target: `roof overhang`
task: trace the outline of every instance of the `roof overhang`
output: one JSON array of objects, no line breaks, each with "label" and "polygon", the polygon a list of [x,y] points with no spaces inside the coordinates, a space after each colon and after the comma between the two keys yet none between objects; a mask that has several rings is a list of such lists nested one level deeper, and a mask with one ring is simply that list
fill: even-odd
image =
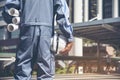
[{"label": "roof overhang", "polygon": [[74,36],[79,37],[84,37],[98,42],[107,44],[111,44],[120,45],[120,17],[118,18],[112,18],[99,20],[88,22],[81,23],[77,23],[73,24],[74,30]]}]

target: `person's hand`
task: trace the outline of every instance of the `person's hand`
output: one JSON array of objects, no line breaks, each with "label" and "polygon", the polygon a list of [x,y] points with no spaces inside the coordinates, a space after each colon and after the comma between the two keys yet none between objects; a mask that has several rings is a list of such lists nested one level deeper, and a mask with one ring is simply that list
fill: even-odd
[{"label": "person's hand", "polygon": [[63,54],[68,54],[68,53],[71,49],[73,45],[73,42],[68,42],[65,48],[59,51],[59,53],[65,55]]}]

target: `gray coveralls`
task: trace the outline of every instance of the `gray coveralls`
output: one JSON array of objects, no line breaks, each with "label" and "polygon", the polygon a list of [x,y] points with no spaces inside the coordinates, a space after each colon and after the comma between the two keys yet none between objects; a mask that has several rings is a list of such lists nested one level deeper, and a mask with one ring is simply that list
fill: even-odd
[{"label": "gray coveralls", "polygon": [[15,76],[14,74],[15,80],[31,80],[31,74],[34,63],[37,63],[38,67],[37,74],[37,80],[53,80],[53,78],[55,71],[55,65],[54,56],[51,52],[50,50],[51,42],[51,38],[53,33],[53,29],[54,17],[56,14],[56,20],[59,25],[60,30],[62,31],[64,35],[68,40],[68,42],[69,42],[73,41],[72,28],[71,24],[70,24],[68,19],[69,17],[69,10],[65,0],[7,0],[5,6],[6,11],[11,8],[15,8],[19,10],[20,12],[20,16],[21,20],[20,25],[20,42],[18,46],[16,54],[15,69]]}]

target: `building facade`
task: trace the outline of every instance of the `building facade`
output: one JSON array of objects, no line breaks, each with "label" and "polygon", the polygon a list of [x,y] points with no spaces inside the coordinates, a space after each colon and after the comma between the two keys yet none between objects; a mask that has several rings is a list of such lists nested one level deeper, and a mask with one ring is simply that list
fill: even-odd
[{"label": "building facade", "polygon": [[85,22],[95,20],[99,20],[109,18],[113,18],[120,17],[120,0],[67,0],[67,1],[69,5],[71,14],[70,13],[71,19],[70,17],[71,21],[72,22],[74,23],[79,22]]},{"label": "building facade", "polygon": [[[120,17],[120,0],[66,0],[69,6],[70,12],[70,22],[73,23],[85,22],[89,21],[98,20],[109,18],[113,18]],[[6,32],[6,30],[2,27],[0,27],[0,32],[1,32],[0,36],[0,39],[12,38],[14,35],[11,34],[13,33]],[[1,12],[3,11],[0,11],[0,15],[1,17]],[[1,35],[2,33],[6,33],[3,35]],[[6,0],[1,0],[4,1]]]}]

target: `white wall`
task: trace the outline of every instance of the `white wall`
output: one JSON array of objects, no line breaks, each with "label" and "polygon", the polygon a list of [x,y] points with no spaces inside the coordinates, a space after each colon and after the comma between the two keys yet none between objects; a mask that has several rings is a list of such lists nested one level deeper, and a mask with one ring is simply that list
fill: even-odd
[{"label": "white wall", "polygon": [[74,44],[72,50],[70,51],[70,55],[75,56],[83,56],[83,40],[80,38],[75,37],[74,40]]}]

